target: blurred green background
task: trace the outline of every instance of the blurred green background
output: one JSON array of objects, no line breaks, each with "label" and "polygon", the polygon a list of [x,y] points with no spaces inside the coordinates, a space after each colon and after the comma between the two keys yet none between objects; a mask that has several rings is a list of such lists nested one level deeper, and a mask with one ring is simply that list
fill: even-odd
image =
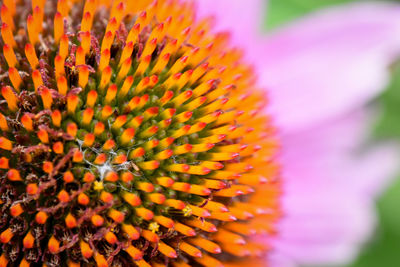
[{"label": "blurred green background", "polygon": [[[379,224],[375,237],[364,247],[356,261],[347,267],[400,267],[400,212],[399,208],[400,200],[400,173],[393,183],[377,201],[377,207],[379,219]],[[382,108],[382,113],[378,121],[376,122],[375,133],[376,138],[400,140],[400,61],[391,67],[392,75],[392,81],[385,92],[377,101]],[[361,1],[363,0],[269,0],[267,7],[267,14],[264,26],[266,30],[271,30],[293,20],[323,8],[351,2]]]}]

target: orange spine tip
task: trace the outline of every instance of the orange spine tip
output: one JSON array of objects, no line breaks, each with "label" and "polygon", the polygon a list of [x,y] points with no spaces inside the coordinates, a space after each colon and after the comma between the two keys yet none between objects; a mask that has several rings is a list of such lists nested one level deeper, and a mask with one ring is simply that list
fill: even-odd
[{"label": "orange spine tip", "polygon": [[107,181],[113,182],[117,182],[119,178],[117,173],[113,171],[109,171],[109,173],[108,171],[104,179]]},{"label": "orange spine tip", "polygon": [[108,66],[110,59],[110,50],[108,49],[106,49],[101,52],[101,54],[100,61],[98,69],[101,71]]},{"label": "orange spine tip", "polygon": [[132,159],[141,157],[146,153],[144,149],[142,147],[138,147],[140,148],[137,148],[131,151],[129,155],[129,159]]},{"label": "orange spine tip", "polygon": [[98,95],[96,91],[95,90],[91,90],[87,95],[86,105],[89,107],[93,108],[96,102]]},{"label": "orange spine tip", "polygon": [[172,199],[167,199],[164,203],[164,205],[175,208],[176,209],[181,210],[185,208],[186,206],[184,202],[180,200]]},{"label": "orange spine tip", "polygon": [[110,81],[112,73],[112,70],[110,66],[108,66],[104,68],[102,72],[100,84],[100,89],[103,90],[107,86]]},{"label": "orange spine tip", "polygon": [[189,220],[185,221],[185,223],[193,227],[196,227],[207,232],[215,232],[218,230],[216,226],[213,224],[204,220],[196,219],[191,219],[193,220]]},{"label": "orange spine tip", "polygon": [[69,10],[69,5],[68,0],[58,0],[57,5],[57,11],[61,13],[62,17],[64,17],[68,16]]},{"label": "orange spine tip", "polygon": [[86,205],[85,206],[89,204],[90,200],[88,196],[83,193],[80,193],[78,196],[78,203],[82,205]]},{"label": "orange spine tip", "polygon": [[133,82],[134,81],[133,76],[128,76],[124,81],[124,82],[119,92],[118,93],[118,99],[123,99],[128,93],[132,86]]},{"label": "orange spine tip", "polygon": [[117,80],[118,81],[120,81],[127,76],[130,69],[131,69],[132,63],[132,58],[127,58],[122,64],[120,69],[118,73]]},{"label": "orange spine tip", "polygon": [[0,169],[8,169],[9,167],[9,159],[5,157],[1,157],[0,160]]},{"label": "orange spine tip", "polygon": [[202,255],[201,251],[197,248],[185,242],[181,242],[179,245],[179,248],[183,251],[189,255],[193,257],[202,257]]},{"label": "orange spine tip", "polygon": [[52,101],[53,103],[52,95],[49,89],[45,88],[41,91],[41,96],[44,108],[49,110],[51,109]]},{"label": "orange spine tip", "polygon": [[151,55],[154,51],[157,46],[157,38],[152,38],[154,39],[149,39],[144,48],[142,55]]},{"label": "orange spine tip", "polygon": [[[82,162],[83,160],[83,156],[82,152],[81,152],[77,150],[77,151],[74,152],[73,159],[72,157],[73,162]],[[71,134],[73,137],[75,133],[68,133]]]},{"label": "orange spine tip", "polygon": [[142,252],[138,249],[135,247],[131,245],[129,247],[125,248],[125,251],[130,255],[132,259],[136,261],[142,259],[143,255],[143,252]]},{"label": "orange spine tip", "polygon": [[154,66],[152,70],[152,73],[159,73],[165,68],[169,61],[171,55],[172,54],[168,53],[164,55],[160,55],[160,57],[157,61],[157,62]]},{"label": "orange spine tip", "polygon": [[72,173],[73,172],[68,171],[64,173],[63,178],[64,182],[69,183],[73,182],[74,181],[74,177]]},{"label": "orange spine tip", "polygon": [[83,47],[81,46],[80,45],[77,49],[76,54],[76,59],[75,66],[77,66],[84,65],[85,63],[85,52]]},{"label": "orange spine tip", "polygon": [[151,220],[154,216],[153,212],[145,208],[135,208],[136,214],[140,217],[141,217],[146,220]]},{"label": "orange spine tip", "polygon": [[140,190],[148,193],[153,192],[154,188],[153,184],[152,183],[144,182],[138,182],[137,184],[137,188]]},{"label": "orange spine tip", "polygon": [[104,144],[102,148],[103,148],[103,150],[109,151],[115,147],[115,141],[111,139],[108,139]]},{"label": "orange spine tip", "polygon": [[94,128],[94,134],[97,136],[101,135],[104,131],[105,129],[105,125],[101,122],[97,122]]},{"label": "orange spine tip", "polygon": [[117,210],[113,209],[110,209],[108,213],[108,215],[111,219],[117,223],[122,223],[124,221],[125,217],[125,215],[121,212]]},{"label": "orange spine tip", "polygon": [[84,13],[81,23],[81,31],[86,32],[91,30],[93,21],[93,17],[92,13],[88,11],[89,12]]},{"label": "orange spine tip", "polygon": [[43,11],[43,7],[37,6],[33,8],[33,17],[35,25],[35,28],[38,34],[43,31],[43,19],[44,15]]},{"label": "orange spine tip", "polygon": [[61,38],[59,48],[59,55],[64,59],[66,59],[68,55],[69,47],[69,40],[68,36],[64,34]]},{"label": "orange spine tip", "polygon": [[111,102],[115,99],[118,89],[118,87],[114,84],[112,84],[112,86],[111,84],[107,90],[105,98],[105,103],[107,104],[111,104]]},{"label": "orange spine tip", "polygon": [[13,47],[17,46],[16,45],[16,42],[15,42],[11,27],[6,23],[3,22],[1,28],[1,33],[4,43],[9,45]]},{"label": "orange spine tip", "polygon": [[134,177],[132,173],[128,172],[123,172],[121,175],[121,180],[126,183],[128,183],[134,180]]},{"label": "orange spine tip", "polygon": [[[9,262],[4,253],[0,256],[0,267],[7,267],[8,263]],[[0,237],[0,243],[1,241],[1,235]]]},{"label": "orange spine tip", "polygon": [[65,96],[67,94],[68,88],[67,81],[65,77],[64,76],[60,76],[57,80],[57,85],[58,91],[60,94]]},{"label": "orange spine tip", "polygon": [[10,242],[10,241],[14,235],[11,230],[12,229],[8,228],[7,229],[3,231],[0,235],[0,242],[4,244]]},{"label": "orange spine tip", "polygon": [[15,66],[17,63],[17,61],[14,50],[12,46],[8,44],[5,44],[3,47],[3,52],[4,56],[6,59],[7,63],[10,68]]},{"label": "orange spine tip", "polygon": [[10,86],[4,86],[3,88],[2,86],[1,92],[3,97],[6,101],[9,109],[14,112],[18,109],[17,103],[18,105],[18,101],[17,97],[13,91]]},{"label": "orange spine tip", "polygon": [[35,90],[36,92],[39,88],[39,87],[43,85],[43,82],[41,74],[39,70],[34,70],[32,73],[32,79],[34,84]]},{"label": "orange spine tip", "polygon": [[122,116],[118,116],[115,120],[112,125],[111,124],[112,129],[116,130],[122,127],[127,121],[127,116],[125,115],[120,115]]},{"label": "orange spine tip", "polygon": [[170,158],[174,153],[171,149],[168,149],[164,150],[158,153],[154,156],[155,159],[160,160],[164,160]]},{"label": "orange spine tip", "polygon": [[101,118],[102,120],[106,120],[113,112],[113,110],[111,106],[105,105],[107,106],[104,106],[101,112]]},{"label": "orange spine tip", "polygon": [[101,47],[101,51],[104,51],[106,49],[110,50],[112,43],[113,43],[115,34],[111,31],[107,31],[103,38]]},{"label": "orange spine tip", "polygon": [[67,126],[67,133],[72,136],[75,137],[77,133],[78,129],[77,125],[74,123],[69,123]]},{"label": "orange spine tip", "polygon": [[126,145],[130,143],[130,142],[133,138],[135,134],[135,129],[133,128],[129,128],[123,131],[125,132],[122,133],[120,138],[121,142],[122,145]]},{"label": "orange spine tip", "polygon": [[123,196],[124,200],[132,206],[135,207],[135,206],[139,206],[141,203],[141,199],[136,195],[132,193],[124,193]]},{"label": "orange spine tip", "polygon": [[122,224],[122,229],[127,235],[130,240],[137,240],[140,236],[139,232],[136,229],[136,228],[131,225],[126,224]]},{"label": "orange spine tip", "polygon": [[141,75],[145,72],[149,65],[151,60],[151,55],[147,55],[142,58],[141,59],[139,64],[136,70],[136,75]]},{"label": "orange spine tip", "polygon": [[171,135],[171,137],[176,139],[183,136],[188,134],[191,129],[191,125],[185,125],[183,126],[179,129],[174,131]]},{"label": "orange spine tip", "polygon": [[45,212],[41,211],[39,211],[35,216],[35,221],[39,224],[45,224],[47,220],[48,216]]},{"label": "orange spine tip", "polygon": [[146,129],[139,134],[139,137],[143,138],[147,138],[152,136],[157,133],[157,132],[159,128],[158,126],[154,125],[152,126],[151,126]]},{"label": "orange spine tip", "polygon": [[136,23],[131,29],[128,34],[126,41],[127,45],[129,43],[135,44],[138,38],[140,31],[140,24],[138,24]]},{"label": "orange spine tip", "polygon": [[[179,182],[175,182],[171,187],[172,189],[177,191],[188,192],[190,189],[191,185],[189,183]],[[187,164],[186,166],[188,166]]]},{"label": "orange spine tip", "polygon": [[22,204],[14,204],[14,205],[10,207],[10,212],[11,216],[16,217],[22,214],[24,211],[21,205]]},{"label": "orange spine tip", "polygon": [[56,110],[52,112],[51,116],[53,125],[57,127],[60,127],[61,125],[62,116],[60,111],[58,110]]},{"label": "orange spine tip", "polygon": [[13,86],[18,93],[20,90],[20,86],[22,83],[22,79],[17,69],[12,67],[8,69],[9,77]]},{"label": "orange spine tip", "polygon": [[31,15],[29,15],[27,19],[27,26],[29,38],[30,43],[33,45],[35,45],[39,40],[39,29],[37,29],[37,24],[35,21],[34,17]]},{"label": "orange spine tip", "polygon": [[39,63],[39,61],[36,55],[35,49],[33,45],[30,43],[29,43],[25,45],[25,54],[32,68],[35,69]]},{"label": "orange spine tip", "polygon": [[85,54],[88,54],[90,50],[91,40],[91,35],[89,31],[88,31],[81,33],[81,47],[82,47]]},{"label": "orange spine tip", "polygon": [[21,122],[26,130],[28,131],[32,131],[34,130],[33,127],[33,122],[31,116],[27,113],[25,113],[21,118]]},{"label": "orange spine tip", "polygon": [[104,237],[106,241],[110,244],[115,244],[118,240],[115,234],[109,231],[109,232],[106,233]]},{"label": "orange spine tip", "polygon": [[150,82],[150,78],[148,77],[144,77],[139,83],[136,87],[135,90],[136,93],[140,93],[148,86]]},{"label": "orange spine tip", "polygon": [[130,42],[126,44],[123,50],[119,61],[119,65],[122,65],[127,59],[131,57],[133,51],[134,45],[134,43],[132,42]]},{"label": "orange spine tip", "polygon": [[107,261],[104,256],[98,253],[96,253],[94,257],[96,262],[97,267],[107,267],[109,266],[107,262]]},{"label": "orange spine tip", "polygon": [[161,225],[167,228],[172,228],[174,227],[174,223],[172,219],[159,215],[160,216],[154,216],[154,221],[155,221]]},{"label": "orange spine tip", "polygon": [[96,214],[91,217],[91,221],[94,226],[99,227],[103,225],[104,223],[104,218],[99,215]]},{"label": "orange spine tip", "polygon": [[64,58],[57,54],[54,60],[55,70],[56,78],[58,78],[63,75],[65,75],[64,64]]},{"label": "orange spine tip", "polygon": [[79,101],[79,97],[77,95],[73,94],[69,94],[67,97],[67,110],[69,114],[74,114],[77,107]]},{"label": "orange spine tip", "polygon": [[128,160],[126,155],[124,154],[121,154],[117,155],[115,158],[114,156],[113,163],[116,164],[122,164],[126,162]]},{"label": "orange spine tip", "polygon": [[1,7],[1,20],[4,24],[5,23],[10,26],[10,27],[13,31],[15,28],[15,26],[13,20],[13,15],[12,13],[7,6],[8,5],[3,4]]},{"label": "orange spine tip", "polygon": [[89,70],[87,66],[86,65],[82,65],[84,66],[79,67],[79,76],[78,83],[81,88],[85,88],[88,82],[89,76]]},{"label": "orange spine tip", "polygon": [[56,44],[58,44],[61,38],[64,34],[64,20],[62,15],[60,12],[56,12],[54,19],[54,39]]},{"label": "orange spine tip", "polygon": [[58,198],[60,202],[65,203],[69,202],[70,201],[70,197],[68,193],[69,192],[64,191],[66,190],[61,190],[58,195]]},{"label": "orange spine tip", "polygon": [[190,227],[187,226],[181,223],[175,222],[175,224],[174,229],[179,232],[186,236],[195,236],[196,234],[195,230]]},{"label": "orange spine tip", "polygon": [[161,253],[170,258],[177,258],[177,254],[175,250],[171,247],[167,245],[161,241],[158,244],[158,249]]},{"label": "orange spine tip", "polygon": [[82,124],[87,126],[88,125],[89,125],[92,120],[92,119],[94,115],[94,110],[92,108],[88,108],[84,110],[82,116]]},{"label": "orange spine tip", "polygon": [[112,194],[104,191],[102,191],[100,195],[100,199],[104,202],[107,203],[111,203],[113,200],[114,199]]},{"label": "orange spine tip", "polygon": [[151,242],[155,243],[159,242],[159,238],[158,235],[148,230],[143,230],[141,234],[143,238],[144,237],[147,240]]},{"label": "orange spine tip", "polygon": [[0,129],[4,132],[10,131],[9,130],[8,124],[6,118],[3,114],[2,114],[0,112]]},{"label": "orange spine tip", "polygon": [[34,195],[38,193],[38,189],[39,189],[37,184],[31,183],[33,184],[28,184],[26,189],[28,194],[30,195]]},{"label": "orange spine tip", "polygon": [[3,3],[8,7],[10,12],[12,16],[14,16],[16,9],[16,4],[15,2],[17,1],[13,0],[4,0]]},{"label": "orange spine tip", "polygon": [[[8,180],[13,181],[22,181],[22,179],[21,179],[19,171],[15,169],[10,169],[7,174],[7,176]],[[2,148],[1,145],[1,143],[0,144],[0,148]],[[0,141],[1,142],[1,138]]]},{"label": "orange spine tip", "polygon": [[31,232],[29,231],[26,235],[23,240],[23,244],[24,248],[30,249],[33,248],[35,239]]},{"label": "orange spine tip", "polygon": [[80,242],[80,247],[82,255],[84,258],[88,259],[93,256],[93,251],[88,243],[87,243],[82,240]]},{"label": "orange spine tip", "polygon": [[111,17],[111,18],[108,23],[106,27],[105,33],[109,32],[116,33],[114,32],[118,29],[119,25],[119,24],[116,18],[112,16]]},{"label": "orange spine tip", "polygon": [[12,148],[12,142],[6,138],[4,137],[0,137],[0,148],[4,150],[11,150]]},{"label": "orange spine tip", "polygon": [[83,15],[84,14],[87,12],[89,12],[93,14],[95,13],[97,6],[97,0],[89,0],[85,1],[85,2]]},{"label": "orange spine tip", "polygon": [[65,223],[68,229],[69,228],[75,228],[77,225],[77,221],[73,215],[69,213],[66,217],[65,219]]},{"label": "orange spine tip", "polygon": [[198,237],[194,238],[188,239],[189,243],[190,243],[201,248],[210,253],[214,254],[218,254],[222,252],[221,248],[215,243],[201,237]]}]

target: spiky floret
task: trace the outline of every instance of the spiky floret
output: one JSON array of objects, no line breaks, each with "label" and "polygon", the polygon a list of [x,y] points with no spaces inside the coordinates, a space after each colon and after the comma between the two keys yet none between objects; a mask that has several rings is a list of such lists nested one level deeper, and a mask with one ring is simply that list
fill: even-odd
[{"label": "spiky floret", "polygon": [[195,20],[192,4],[175,0],[110,1],[100,0],[75,1],[71,0],[45,1],[4,0],[1,9],[1,74],[0,131],[0,266],[180,266],[199,265],[210,266],[233,265],[239,258],[260,256],[267,247],[252,240],[251,236],[257,233],[273,234],[275,221],[279,216],[279,191],[278,166],[274,159],[277,143],[269,118],[261,113],[266,101],[257,88],[251,68],[241,61],[240,51],[229,46],[227,34],[210,34],[210,19]]}]

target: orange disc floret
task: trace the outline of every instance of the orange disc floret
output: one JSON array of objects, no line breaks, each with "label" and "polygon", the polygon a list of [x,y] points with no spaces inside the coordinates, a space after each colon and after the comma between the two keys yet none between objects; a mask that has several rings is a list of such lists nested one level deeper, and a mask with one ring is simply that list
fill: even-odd
[{"label": "orange disc floret", "polygon": [[6,178],[0,186],[0,208],[3,212],[0,240],[4,245],[0,250],[0,266],[10,265],[27,266],[33,262],[38,265],[55,266],[61,263],[70,266],[80,266],[82,262],[91,266],[117,266],[132,262],[139,266],[164,266],[167,258],[170,265],[181,266],[214,266],[247,264],[246,260],[259,257],[266,247],[250,237],[256,233],[274,235],[276,222],[281,215],[279,204],[280,191],[280,167],[275,158],[279,146],[271,118],[264,114],[266,99],[258,87],[252,68],[241,57],[241,50],[231,46],[228,34],[215,33],[208,18],[197,20],[191,1],[147,0],[140,1],[116,0],[55,1],[37,0],[5,0],[1,8],[2,60],[0,69],[9,73],[0,77],[3,106],[0,115],[0,174]]}]

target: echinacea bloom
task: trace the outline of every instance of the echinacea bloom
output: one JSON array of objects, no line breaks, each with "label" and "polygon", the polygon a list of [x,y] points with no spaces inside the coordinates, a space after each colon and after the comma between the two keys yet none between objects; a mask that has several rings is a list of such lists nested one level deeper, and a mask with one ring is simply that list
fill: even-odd
[{"label": "echinacea bloom", "polygon": [[[180,1],[108,1],[98,0],[20,1],[8,0],[3,2],[1,13],[3,57],[1,64],[1,104],[0,171],[3,178],[0,188],[2,217],[0,223],[0,266],[189,266],[254,265],[254,260],[274,245],[278,250],[284,247],[274,240],[268,243],[250,237],[258,233],[272,237],[281,218],[280,202],[286,205],[285,195],[281,195],[281,176],[275,156],[279,144],[270,116],[264,114],[264,107],[269,106],[262,91],[258,87],[252,68],[241,59],[241,51],[231,46],[226,34],[214,33],[209,18],[195,19],[193,4]],[[291,145],[283,136],[283,144]]]},{"label": "echinacea bloom", "polygon": [[[323,265],[344,264],[352,260],[360,247],[371,235],[375,226],[374,199],[390,181],[398,163],[398,146],[376,146],[366,149],[361,147],[367,142],[372,120],[370,111],[364,106],[384,89],[389,80],[388,66],[400,53],[400,8],[397,4],[377,2],[350,4],[319,11],[266,35],[261,33],[261,17],[267,1],[203,0],[198,2],[201,14],[209,14],[211,9],[215,17],[218,29],[231,31],[233,42],[245,49],[247,58],[255,65],[262,84],[270,97],[269,109],[281,134],[282,154],[282,216],[277,225],[277,234],[266,241],[273,248],[266,261],[273,266]],[[229,5],[229,9],[222,8]]]},{"label": "echinacea bloom", "polygon": [[276,220],[280,217],[279,201],[280,191],[279,165],[273,160],[279,144],[269,117],[262,112],[266,101],[258,87],[251,67],[241,60],[241,52],[230,45],[226,34],[211,34],[209,19],[195,19],[193,3],[179,1],[103,1],[97,0],[75,1],[66,0],[50,1],[41,0],[25,1],[3,1],[1,12],[2,59],[1,63],[0,142],[0,243],[0,266],[100,266],[219,266],[262,255],[268,245],[249,238],[253,233],[273,233]]}]

